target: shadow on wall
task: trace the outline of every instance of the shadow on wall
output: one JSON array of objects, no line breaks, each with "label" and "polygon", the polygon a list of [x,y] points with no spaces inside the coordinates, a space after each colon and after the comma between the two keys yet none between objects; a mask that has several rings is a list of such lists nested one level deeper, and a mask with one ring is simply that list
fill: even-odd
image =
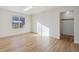
[{"label": "shadow on wall", "polygon": [[39,22],[37,22],[37,33],[41,35],[42,36],[49,36],[49,32],[50,34],[49,29],[48,27],[44,25]]}]

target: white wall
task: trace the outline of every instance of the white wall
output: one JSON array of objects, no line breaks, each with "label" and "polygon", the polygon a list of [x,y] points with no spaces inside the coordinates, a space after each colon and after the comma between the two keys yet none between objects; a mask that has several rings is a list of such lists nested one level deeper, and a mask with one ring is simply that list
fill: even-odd
[{"label": "white wall", "polygon": [[[38,30],[40,34],[42,31],[43,36],[45,32],[46,35],[46,33],[49,34],[49,36],[51,36],[59,39],[60,37],[60,35],[59,32],[60,34],[59,30],[60,32],[59,27],[59,23],[60,25],[59,20],[59,16],[58,12],[55,12],[55,10],[51,11],[53,10],[47,12],[43,12],[32,16],[32,21],[33,19],[32,26],[32,32],[36,32],[37,34]],[[37,23],[38,23],[38,24],[37,25]],[[41,27],[41,25],[42,25],[42,26]],[[48,32],[49,32],[50,33],[48,33]]]},{"label": "white wall", "polygon": [[76,11],[74,14],[75,15],[74,18],[75,18],[74,23],[74,33],[75,31],[74,36],[74,40],[75,38],[74,42],[79,44],[79,8],[76,8],[75,12]]},{"label": "white wall", "polygon": [[60,25],[61,29],[61,33],[66,35],[70,35],[74,36],[74,20],[65,20],[61,21],[61,27]]},{"label": "white wall", "polygon": [[[5,10],[0,9],[0,37],[4,37],[9,36],[20,34],[30,32],[30,20],[29,16],[22,14],[18,13]],[[12,29],[12,16],[21,16],[25,17],[25,19],[26,25],[25,23],[24,28],[14,29]]]},{"label": "white wall", "polygon": [[73,7],[61,7],[52,9],[45,12],[42,12],[38,14],[32,16],[32,21],[33,19],[32,26],[32,31],[35,32],[36,32],[36,27],[37,29],[36,25],[37,21],[41,21],[39,22],[46,26],[50,29],[50,36],[58,38],[60,37],[60,17],[59,17],[61,12],[68,11],[69,10],[73,10],[74,14],[73,13],[74,17],[74,42],[79,44],[79,7],[75,7],[71,6]]},{"label": "white wall", "polygon": [[72,19],[73,17],[73,10],[68,10],[70,11],[61,12],[61,16],[60,14],[61,19]]}]

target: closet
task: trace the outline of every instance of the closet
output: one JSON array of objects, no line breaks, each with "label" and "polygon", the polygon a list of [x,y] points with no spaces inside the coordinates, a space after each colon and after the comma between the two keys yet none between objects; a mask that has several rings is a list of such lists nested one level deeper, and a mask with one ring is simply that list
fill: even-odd
[{"label": "closet", "polygon": [[60,17],[60,33],[61,35],[74,36],[74,22],[73,11],[72,10],[70,11],[61,12]]}]

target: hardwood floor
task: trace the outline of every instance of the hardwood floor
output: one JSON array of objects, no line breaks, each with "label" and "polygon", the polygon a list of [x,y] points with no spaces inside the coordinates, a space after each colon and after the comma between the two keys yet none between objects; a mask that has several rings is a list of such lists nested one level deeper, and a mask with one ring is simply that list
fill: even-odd
[{"label": "hardwood floor", "polygon": [[75,44],[74,44],[72,39],[74,38],[66,36],[61,36],[61,39],[60,40],[58,39],[53,38],[49,37],[40,36],[37,34],[31,33],[27,33],[29,34],[26,34],[15,36],[4,38],[0,39],[0,51],[3,52],[75,52],[79,51],[79,47]]}]

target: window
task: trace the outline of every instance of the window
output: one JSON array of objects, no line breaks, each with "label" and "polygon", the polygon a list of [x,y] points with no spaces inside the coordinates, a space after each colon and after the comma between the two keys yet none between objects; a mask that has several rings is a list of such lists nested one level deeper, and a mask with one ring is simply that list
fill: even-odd
[{"label": "window", "polygon": [[23,27],[25,23],[25,19],[26,18],[22,17],[13,16],[12,19],[12,28],[14,29],[19,28],[23,28]]}]

